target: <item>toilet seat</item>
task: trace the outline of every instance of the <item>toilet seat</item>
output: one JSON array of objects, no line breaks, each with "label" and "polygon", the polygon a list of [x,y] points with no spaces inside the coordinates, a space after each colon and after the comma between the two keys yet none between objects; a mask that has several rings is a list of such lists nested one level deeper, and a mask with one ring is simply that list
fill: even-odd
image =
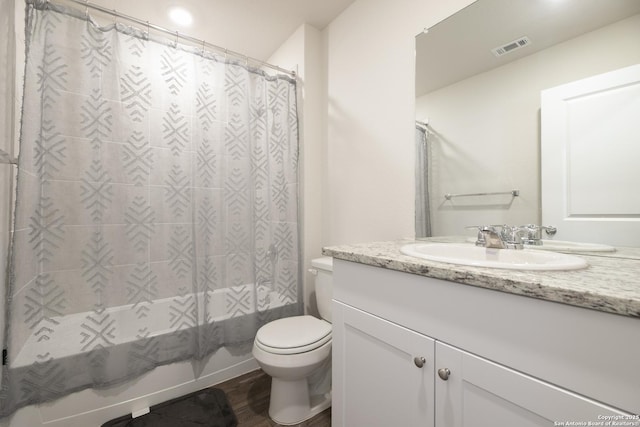
[{"label": "toilet seat", "polygon": [[331,324],[327,322],[308,315],[284,318],[273,321],[261,327],[257,332],[255,342],[256,346],[265,351],[274,354],[282,354],[282,355],[303,353],[311,351],[320,347],[331,340]]}]

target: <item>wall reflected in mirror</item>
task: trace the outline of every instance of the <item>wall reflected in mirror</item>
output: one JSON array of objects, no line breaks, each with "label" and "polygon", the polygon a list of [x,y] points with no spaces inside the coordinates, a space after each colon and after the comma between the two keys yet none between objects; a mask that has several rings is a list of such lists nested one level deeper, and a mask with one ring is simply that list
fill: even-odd
[{"label": "wall reflected in mirror", "polygon": [[[431,232],[433,236],[473,234],[465,230],[465,226],[481,224],[540,224],[542,220],[541,174],[540,97],[541,91],[581,79],[640,63],[640,0],[479,0],[416,37],[416,120],[427,123],[428,167]],[[444,194],[491,193],[506,192],[506,194],[445,199]],[[587,236],[580,240],[606,243],[606,237],[595,228],[597,239]],[[519,196],[513,197],[509,192],[519,190]],[[594,173],[607,173],[594,167]],[[562,240],[562,228],[556,237]],[[635,218],[640,222],[640,211]]]}]

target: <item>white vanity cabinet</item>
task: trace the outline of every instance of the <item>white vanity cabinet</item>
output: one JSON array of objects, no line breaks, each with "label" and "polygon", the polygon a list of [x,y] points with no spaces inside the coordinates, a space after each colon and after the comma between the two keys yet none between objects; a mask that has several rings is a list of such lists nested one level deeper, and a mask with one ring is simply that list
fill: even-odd
[{"label": "white vanity cabinet", "polygon": [[334,302],[332,313],[333,330],[332,335],[333,357],[332,426],[417,426],[434,427],[434,340],[420,334],[349,306]]},{"label": "white vanity cabinet", "polygon": [[574,307],[341,260],[334,260],[333,343],[333,396],[332,423],[333,427],[408,426],[460,427],[465,426],[551,426],[569,422],[605,421],[604,416],[637,414],[640,410],[640,340],[638,319]]},{"label": "white vanity cabinet", "polygon": [[[623,412],[567,391],[547,383],[443,343],[436,342],[436,364],[438,372],[436,383],[435,425],[452,427],[499,426],[538,427],[546,427],[569,421],[580,422],[595,422],[604,421],[603,415],[626,415]],[[439,377],[441,373],[446,380]]]}]

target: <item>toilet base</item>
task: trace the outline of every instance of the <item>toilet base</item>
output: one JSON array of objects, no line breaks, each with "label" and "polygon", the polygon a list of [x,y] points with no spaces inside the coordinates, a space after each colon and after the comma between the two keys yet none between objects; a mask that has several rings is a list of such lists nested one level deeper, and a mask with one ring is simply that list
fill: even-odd
[{"label": "toilet base", "polygon": [[331,406],[331,394],[327,393],[322,396],[309,396],[308,384],[306,378],[298,380],[285,380],[272,378],[270,403],[269,408],[269,415],[272,420],[281,425],[294,425],[311,418]]}]

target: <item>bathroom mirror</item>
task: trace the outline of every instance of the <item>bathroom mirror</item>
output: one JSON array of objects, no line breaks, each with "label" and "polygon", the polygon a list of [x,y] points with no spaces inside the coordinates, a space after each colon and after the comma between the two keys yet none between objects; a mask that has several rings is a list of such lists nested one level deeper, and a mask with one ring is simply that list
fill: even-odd
[{"label": "bathroom mirror", "polygon": [[[431,227],[433,236],[465,234],[465,226],[477,224],[521,224],[542,222],[541,168],[540,93],[544,90],[640,63],[640,0],[479,0],[416,36],[416,121],[428,122],[429,188]],[[605,233],[593,228],[591,235],[582,240],[607,243]],[[502,193],[497,194],[446,199],[445,194],[472,194],[476,193]],[[608,174],[594,164],[593,174]],[[628,196],[638,197],[635,188]],[[639,237],[633,246],[640,246]],[[515,197],[511,190],[519,190]],[[557,239],[562,239],[560,228]]]}]

